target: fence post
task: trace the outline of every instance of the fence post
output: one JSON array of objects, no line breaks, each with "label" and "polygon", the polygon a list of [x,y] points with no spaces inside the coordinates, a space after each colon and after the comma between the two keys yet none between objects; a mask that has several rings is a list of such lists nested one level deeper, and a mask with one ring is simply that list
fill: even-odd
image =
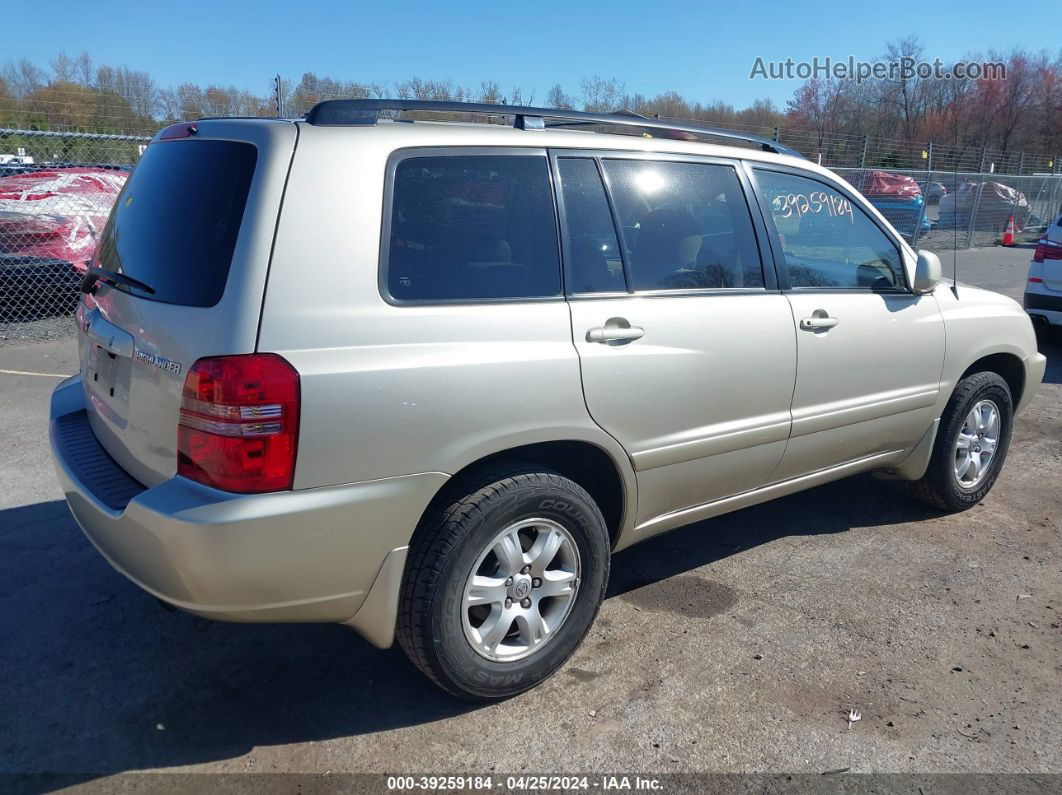
[{"label": "fence post", "polygon": [[868,151],[869,141],[869,136],[864,136],[864,144],[863,148],[860,168],[865,170],[866,166],[866,159]]},{"label": "fence post", "polygon": [[922,228],[926,214],[928,210],[929,198],[929,188],[932,181],[933,143],[929,142],[927,146],[927,169],[924,184],[925,188],[923,192],[923,203],[919,214],[916,220],[914,229],[912,233],[911,246],[916,247],[919,238],[922,232]]},{"label": "fence post", "polygon": [[967,238],[966,244],[966,248],[970,248],[972,244],[972,239],[974,234],[977,214],[985,182],[984,163],[987,151],[987,146],[982,149],[981,170],[979,174],[980,180],[974,200],[971,207]]},{"label": "fence post", "polygon": [[928,202],[925,196],[923,196],[923,203],[920,211],[916,218],[911,237],[911,244],[912,248],[916,247],[919,238],[921,234],[921,230],[928,204]]},{"label": "fence post", "polygon": [[1025,153],[1021,152],[1019,157],[1018,172],[1018,176],[1022,175],[1023,171],[1024,161],[1025,157]]}]

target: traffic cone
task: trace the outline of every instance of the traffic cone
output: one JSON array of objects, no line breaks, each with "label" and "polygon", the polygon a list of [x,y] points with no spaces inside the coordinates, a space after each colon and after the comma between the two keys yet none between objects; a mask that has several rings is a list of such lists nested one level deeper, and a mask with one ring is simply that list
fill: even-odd
[{"label": "traffic cone", "polygon": [[1011,215],[1008,220],[1002,239],[1001,246],[1014,246],[1015,242],[1015,220],[1013,215]]}]

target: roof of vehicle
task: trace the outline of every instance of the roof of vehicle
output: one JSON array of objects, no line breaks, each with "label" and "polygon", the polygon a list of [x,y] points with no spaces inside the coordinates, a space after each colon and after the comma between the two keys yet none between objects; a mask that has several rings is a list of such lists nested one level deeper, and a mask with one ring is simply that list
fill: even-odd
[{"label": "roof of vehicle", "polygon": [[[216,117],[172,125],[156,134],[155,140],[198,133],[206,138],[233,124],[297,124],[305,136],[321,140],[358,134],[359,145],[378,144],[383,150],[419,146],[490,146],[548,148],[606,149],[750,159],[802,167],[807,170],[832,174],[785,146],[750,133],[714,128],[686,120],[647,118],[631,113],[606,114],[501,105],[480,105],[469,103],[385,100],[335,100],[314,106],[340,106],[342,113],[325,115],[311,111],[305,119],[284,119],[253,117]],[[381,109],[415,111],[421,118],[380,118]],[[453,121],[455,114],[501,120],[514,119],[509,123],[495,123],[489,120]],[[445,120],[423,119],[423,115],[446,114]],[[557,124],[544,119],[558,117]],[[529,120],[530,113],[543,114]]]},{"label": "roof of vehicle", "polygon": [[378,125],[362,127],[313,126],[299,121],[301,146],[314,140],[350,140],[351,135],[357,135],[359,150],[366,155],[371,151],[385,157],[396,149],[420,147],[520,147],[543,149],[607,150],[727,158],[737,157],[769,163],[795,166],[838,179],[836,175],[801,157],[764,151],[746,146],[738,146],[715,143],[561,128],[551,128],[544,130],[523,130],[504,125],[425,121],[382,121]]},{"label": "roof of vehicle", "polygon": [[[186,134],[201,138],[226,137],[242,138],[241,126],[299,127],[301,147],[315,141],[343,147],[356,135],[360,156],[386,158],[399,149],[422,147],[523,147],[537,149],[609,150],[650,154],[668,154],[748,160],[793,167],[822,176],[829,180],[845,182],[843,177],[796,153],[779,153],[763,150],[753,142],[760,140],[756,136],[740,134],[734,143],[713,142],[706,140],[680,140],[653,135],[654,131],[647,129],[638,134],[579,129],[569,126],[550,126],[543,129],[520,129],[509,124],[411,119],[380,119],[375,124],[331,125],[312,125],[304,119],[252,118],[221,117],[176,124],[159,131],[153,140],[162,140],[171,129],[180,138]],[[498,116],[511,115],[512,106],[491,106],[500,109]],[[638,124],[626,125],[631,130],[639,130]]]},{"label": "roof of vehicle", "polygon": [[381,120],[381,114],[407,112],[478,115],[502,119],[512,117],[512,127],[523,130],[540,131],[555,127],[603,126],[649,131],[657,137],[693,141],[699,136],[709,136],[753,145],[764,151],[801,157],[799,153],[775,141],[743,131],[714,127],[690,120],[650,117],[624,110],[607,113],[566,109],[465,102],[397,99],[343,99],[318,102],[305,116],[306,123],[315,126],[374,126]]}]

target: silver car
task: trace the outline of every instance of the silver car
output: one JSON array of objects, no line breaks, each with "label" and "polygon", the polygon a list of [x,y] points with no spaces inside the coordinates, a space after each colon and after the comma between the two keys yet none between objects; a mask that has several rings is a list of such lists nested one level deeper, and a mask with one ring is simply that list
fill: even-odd
[{"label": "silver car", "polygon": [[[605,592],[611,554],[664,531],[860,472],[880,469],[912,481],[914,494],[944,511],[962,511],[984,498],[1004,463],[1014,418],[1033,397],[1045,370],[1028,315],[1008,298],[967,286],[942,284],[938,258],[912,249],[866,200],[836,175],[771,141],[665,120],[528,108],[377,100],[322,102],[303,120],[205,120],[166,128],[151,142],[117,201],[84,283],[79,308],[81,370],[51,397],[51,443],[67,502],[88,538],[117,570],[162,601],[200,616],[229,621],[341,622],[383,649],[397,639],[416,666],[452,694],[497,700],[531,688],[561,667],[589,630]],[[478,124],[420,120],[439,112],[477,114]],[[420,110],[415,121],[384,116]]]},{"label": "silver car", "polygon": [[1022,303],[1032,319],[1046,332],[1050,327],[1062,327],[1062,214],[1046,230],[1038,242],[1030,265]]}]

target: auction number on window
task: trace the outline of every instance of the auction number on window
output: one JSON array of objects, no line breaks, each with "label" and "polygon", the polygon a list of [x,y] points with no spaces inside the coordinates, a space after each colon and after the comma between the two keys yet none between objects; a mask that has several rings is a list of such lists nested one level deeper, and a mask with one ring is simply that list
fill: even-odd
[{"label": "auction number on window", "polygon": [[853,213],[851,203],[843,197],[823,191],[813,191],[807,194],[799,193],[793,193],[776,196],[772,201],[772,211],[777,218],[803,217],[807,215],[825,214],[831,217],[846,217],[853,222]]}]

